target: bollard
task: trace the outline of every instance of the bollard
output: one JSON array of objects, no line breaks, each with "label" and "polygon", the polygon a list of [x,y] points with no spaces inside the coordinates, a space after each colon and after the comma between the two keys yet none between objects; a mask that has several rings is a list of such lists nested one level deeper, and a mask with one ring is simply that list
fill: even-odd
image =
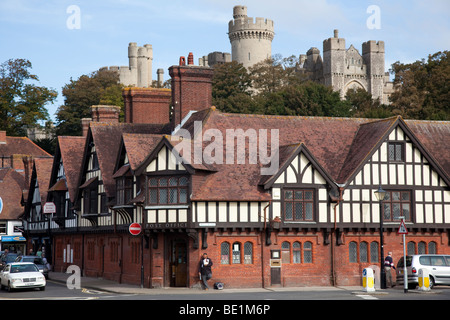
[{"label": "bollard", "polygon": [[417,290],[422,291],[430,291],[430,280],[429,273],[428,269],[424,268],[420,269],[419,270],[418,277],[419,289]]},{"label": "bollard", "polygon": [[374,273],[372,269],[371,268],[367,268],[363,270],[363,290],[366,292],[373,292],[375,291],[374,284]]}]

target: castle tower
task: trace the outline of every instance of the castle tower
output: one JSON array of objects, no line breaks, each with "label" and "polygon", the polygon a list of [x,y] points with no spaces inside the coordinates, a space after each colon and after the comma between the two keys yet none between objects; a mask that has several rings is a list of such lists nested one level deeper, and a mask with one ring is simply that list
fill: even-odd
[{"label": "castle tower", "polygon": [[248,68],[259,62],[271,57],[271,47],[274,36],[274,24],[272,20],[261,18],[254,19],[247,16],[247,6],[235,6],[233,9],[233,17],[234,19],[229,22],[229,37],[232,48],[232,60],[243,64],[244,67]]},{"label": "castle tower", "polygon": [[362,44],[362,54],[364,62],[367,67],[368,91],[372,94],[372,98],[375,99],[379,98],[383,102],[383,96],[385,77],[385,45],[383,41],[375,42],[377,41],[368,41]]},{"label": "castle tower", "polygon": [[338,30],[334,30],[334,37],[327,39],[323,41],[323,70],[324,84],[327,86],[331,86],[335,91],[339,91],[343,92],[345,80],[345,70],[346,46],[344,38],[339,38]]}]

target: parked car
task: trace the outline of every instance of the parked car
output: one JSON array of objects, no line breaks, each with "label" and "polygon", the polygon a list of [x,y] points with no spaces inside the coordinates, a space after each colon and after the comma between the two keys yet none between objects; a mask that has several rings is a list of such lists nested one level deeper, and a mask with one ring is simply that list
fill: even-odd
[{"label": "parked car", "polygon": [[[450,255],[430,254],[424,254],[422,255],[416,255],[406,256],[407,278],[409,289],[414,289],[418,284],[418,275],[420,269],[426,269],[429,271],[430,283],[430,289],[435,285],[450,285]],[[403,257],[398,261],[397,268],[397,285],[404,285],[404,260]]]},{"label": "parked car", "polygon": [[15,260],[15,262],[31,262],[37,265],[38,268],[40,272],[44,274],[45,278],[48,279],[48,276],[49,270],[47,266],[44,262],[42,258],[38,256],[34,256],[26,255],[25,256],[19,255]]},{"label": "parked car", "polygon": [[5,267],[0,273],[0,286],[2,289],[6,287],[9,292],[14,289],[25,288],[38,288],[41,290],[45,290],[46,282],[44,275],[40,272],[38,268],[34,263],[26,262],[14,262],[12,263],[8,263]]},{"label": "parked car", "polygon": [[14,262],[18,255],[17,253],[8,253],[6,256],[4,255],[1,256],[0,263],[0,270],[1,270],[9,263]]}]

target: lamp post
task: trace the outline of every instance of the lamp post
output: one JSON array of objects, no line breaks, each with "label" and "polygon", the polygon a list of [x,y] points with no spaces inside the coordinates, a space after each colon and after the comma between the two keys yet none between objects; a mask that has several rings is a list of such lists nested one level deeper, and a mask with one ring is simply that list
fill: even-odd
[{"label": "lamp post", "polygon": [[383,232],[383,218],[384,220],[382,209],[382,202],[384,199],[386,195],[386,191],[382,189],[380,185],[378,190],[374,192],[379,202],[380,222],[380,256],[381,254],[380,263],[380,288],[382,289],[386,289],[386,275],[384,267],[384,263]]}]

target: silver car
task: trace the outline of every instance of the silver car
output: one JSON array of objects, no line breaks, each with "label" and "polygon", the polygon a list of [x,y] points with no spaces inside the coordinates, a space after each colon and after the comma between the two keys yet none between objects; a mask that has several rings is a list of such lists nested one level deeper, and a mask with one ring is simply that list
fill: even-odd
[{"label": "silver car", "polygon": [[[406,260],[408,288],[413,290],[418,284],[418,275],[420,269],[428,269],[430,280],[430,289],[435,285],[450,285],[450,255],[432,254],[422,254],[420,255],[416,255],[406,256]],[[404,277],[403,273],[404,267],[404,259],[403,257],[398,261],[397,268],[397,284],[402,285],[404,284]]]}]

